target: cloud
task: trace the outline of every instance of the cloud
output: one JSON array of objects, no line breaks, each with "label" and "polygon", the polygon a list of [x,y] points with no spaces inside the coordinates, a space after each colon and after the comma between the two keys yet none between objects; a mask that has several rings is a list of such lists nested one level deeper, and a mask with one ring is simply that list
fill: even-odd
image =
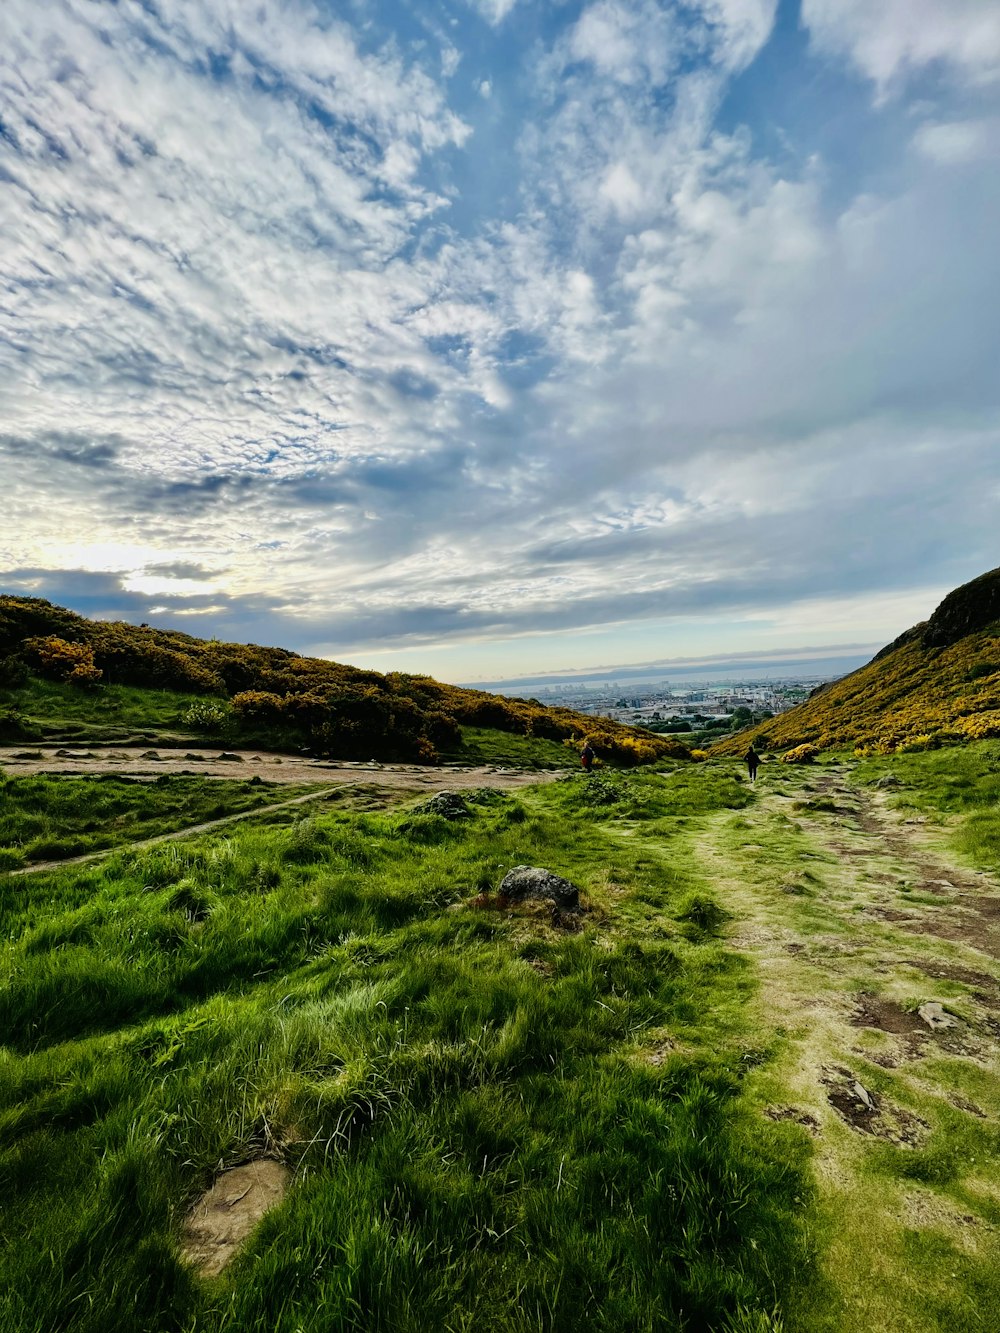
[{"label": "cloud", "polygon": [[952,75],[986,83],[1000,78],[1000,8],[986,0],[881,0],[877,5],[865,0],[802,0],[802,18],[818,51],[848,57],[884,94],[891,84],[934,63],[948,69]]},{"label": "cloud", "polygon": [[935,162],[944,165],[964,165],[1000,155],[1000,119],[982,119],[923,124],[914,134],[913,142],[918,151]]},{"label": "cloud", "polygon": [[[938,16],[919,40],[898,24],[899,12],[806,3],[812,41],[795,94],[825,124],[831,61],[852,60],[896,96],[892,115],[841,72],[836,94],[884,155],[875,165],[826,161],[819,149],[766,155],[770,101],[752,125],[733,109],[773,31],[776,5],[765,0],[711,0],[682,6],[606,1],[520,13],[490,40],[469,8],[388,24],[373,13],[356,26],[299,0],[235,12],[221,0],[185,0],[166,10],[10,0],[0,14],[0,84],[5,107],[0,149],[0,384],[7,526],[0,532],[0,564],[44,595],[139,618],[201,616],[211,631],[352,655],[447,642],[535,644],[546,634],[638,645],[652,631],[698,636],[698,618],[765,616],[798,642],[781,608],[951,586],[993,563],[1000,278],[993,232],[1000,191],[989,163],[998,106],[969,38],[979,21]],[[907,76],[936,62],[956,77],[909,94]],[[478,77],[450,79],[463,59]],[[483,10],[498,25],[511,5]]]},{"label": "cloud", "polygon": [[517,0],[467,0],[470,6],[493,27],[500,25],[517,4]]}]

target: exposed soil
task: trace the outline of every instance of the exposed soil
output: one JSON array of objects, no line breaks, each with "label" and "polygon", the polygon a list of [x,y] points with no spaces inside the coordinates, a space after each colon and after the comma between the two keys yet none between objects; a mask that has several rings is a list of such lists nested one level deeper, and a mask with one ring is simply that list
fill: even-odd
[{"label": "exposed soil", "polygon": [[889,1033],[896,1034],[918,1033],[926,1036],[929,1032],[927,1026],[917,1013],[905,1010],[892,1001],[868,994],[862,993],[858,998],[858,1006],[850,1021],[853,1026],[873,1028]]},{"label": "exposed soil", "polygon": [[222,1173],[207,1192],[193,1205],[184,1224],[181,1248],[183,1256],[204,1276],[217,1276],[245,1241],[262,1217],[282,1201],[291,1183],[292,1173],[285,1165],[270,1159],[259,1159]]},{"label": "exposed soil", "polygon": [[194,825],[166,834],[56,861],[40,862],[5,873],[22,876],[103,859],[124,848],[138,850],[212,830],[238,821],[265,816],[269,812],[321,799],[336,800],[350,786],[368,794],[370,807],[379,805],[379,792],[397,797],[484,788],[508,790],[565,776],[560,770],[526,770],[489,766],[464,767],[457,765],[426,766],[395,764],[328,762],[274,754],[264,751],[221,752],[217,751],[165,752],[119,749],[95,752],[60,749],[26,751],[11,747],[0,747],[0,770],[15,776],[42,774],[89,776],[111,773],[139,782],[154,780],[165,774],[190,775],[208,778],[256,778],[283,784],[315,783],[318,791]]},{"label": "exposed soil", "polygon": [[[905,820],[891,807],[892,793],[852,786],[850,763],[827,764],[809,774],[812,799],[789,821],[790,795],[802,793],[801,777],[782,777],[783,793],[765,776],[754,803],[735,816],[725,813],[692,838],[692,856],[731,915],[728,941],[751,957],[761,983],[755,1019],[775,1032],[777,1050],[761,1089],[771,1102],[760,1109],[768,1120],[800,1122],[815,1139],[815,1184],[837,1226],[838,1243],[860,1272],[878,1276],[881,1248],[907,1247],[906,1226],[932,1225],[957,1247],[969,1246],[969,1236],[989,1231],[997,1193],[994,1158],[988,1149],[975,1148],[955,1166],[966,1196],[960,1213],[948,1199],[954,1183],[914,1191],[897,1159],[879,1149],[928,1150],[928,1167],[955,1142],[954,1114],[993,1126],[1000,1118],[994,1075],[1000,1028],[1000,897],[1000,884],[992,877],[955,863],[946,845],[948,820]],[[897,1311],[877,1327],[910,1328],[917,1287],[900,1279]],[[842,1327],[873,1327],[863,1280]],[[972,1183],[980,1150],[991,1174],[979,1208]],[[922,1223],[911,1218],[906,1199],[918,1194]]]},{"label": "exposed soil", "polygon": [[821,1081],[827,1091],[827,1100],[841,1118],[854,1130],[907,1147],[918,1146],[928,1135],[931,1126],[922,1118],[867,1089],[851,1071],[842,1067],[825,1067],[822,1072]]},{"label": "exposed soil", "polygon": [[791,1106],[769,1106],[764,1108],[764,1114],[767,1118],[777,1122],[790,1121],[800,1124],[808,1130],[811,1135],[816,1136],[820,1133],[820,1125],[816,1116],[799,1108]]},{"label": "exposed soil", "polygon": [[215,778],[247,778],[258,775],[270,782],[295,784],[377,781],[381,786],[433,791],[484,786],[515,787],[563,776],[562,771],[513,769],[496,766],[468,766],[445,764],[432,767],[410,764],[321,760],[260,750],[221,751],[217,749],[152,750],[147,747],[112,747],[92,750],[40,747],[31,750],[12,746],[0,747],[0,767],[10,775],[57,774],[81,776],[106,773],[145,779],[168,773]]}]

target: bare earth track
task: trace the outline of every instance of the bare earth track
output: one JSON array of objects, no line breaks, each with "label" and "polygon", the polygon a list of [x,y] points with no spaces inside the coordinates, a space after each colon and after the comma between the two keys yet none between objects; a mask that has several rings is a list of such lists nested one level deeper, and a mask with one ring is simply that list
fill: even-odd
[{"label": "bare earth track", "polygon": [[[885,794],[852,785],[850,764],[789,773],[770,765],[759,782],[759,800],[747,810],[718,816],[696,837],[691,850],[732,917],[730,941],[754,958],[762,982],[758,1000],[760,1025],[776,1034],[779,1058],[763,1079],[769,1119],[797,1121],[814,1141],[821,1203],[832,1224],[824,1262],[848,1302],[829,1327],[885,1328],[897,1333],[943,1327],[925,1308],[949,1282],[958,1290],[1000,1245],[1000,1195],[994,1165],[1000,1102],[997,1053],[1000,1018],[1000,882],[957,863],[946,849],[947,823],[908,819],[893,810]],[[946,1246],[948,1272],[912,1261],[915,1246]],[[946,1324],[949,1329],[996,1328],[985,1311]],[[879,1282],[880,1273],[907,1273],[903,1283]],[[948,1158],[939,1180],[931,1163]]]},{"label": "bare earth track", "polygon": [[152,781],[166,774],[203,777],[209,779],[258,778],[269,783],[295,784],[316,783],[316,791],[139,841],[52,862],[39,862],[7,873],[14,875],[34,874],[106,858],[125,847],[140,849],[213,830],[241,820],[266,817],[270,812],[337,796],[339,789],[360,785],[369,790],[376,789],[401,796],[490,787],[507,790],[563,776],[559,770],[534,771],[488,766],[443,765],[435,768],[415,765],[323,761],[260,751],[158,750],[116,747],[91,749],[0,747],[0,770],[12,776],[46,775],[85,776],[112,774],[139,782]]}]

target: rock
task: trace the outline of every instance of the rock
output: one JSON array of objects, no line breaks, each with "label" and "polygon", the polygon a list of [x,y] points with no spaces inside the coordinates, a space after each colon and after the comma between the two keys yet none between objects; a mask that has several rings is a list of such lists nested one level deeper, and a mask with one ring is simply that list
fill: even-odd
[{"label": "rock", "polygon": [[927,1002],[919,1007],[917,1012],[921,1020],[933,1031],[944,1029],[956,1026],[956,1020],[947,1013],[939,1002]]},{"label": "rock", "polygon": [[898,788],[901,784],[900,780],[895,774],[885,774],[874,783],[875,788],[881,789]]},{"label": "rock", "polygon": [[499,896],[512,900],[531,898],[549,899],[560,909],[576,910],[579,906],[579,891],[572,883],[544,868],[539,867],[517,866],[505,875],[498,889]]},{"label": "rock", "polygon": [[243,759],[241,755],[230,752],[221,752],[218,757],[218,761],[237,762],[243,762]]},{"label": "rock", "polygon": [[161,757],[156,750],[149,750],[140,755],[140,759],[150,761],[155,761],[162,762]]},{"label": "rock", "polygon": [[870,1094],[859,1082],[854,1081],[852,1090],[855,1096],[859,1100],[869,1109],[874,1109],[874,1104]]},{"label": "rock", "polygon": [[435,814],[452,821],[470,817],[470,811],[464,799],[455,793],[444,791],[438,793],[418,807],[419,813]]}]

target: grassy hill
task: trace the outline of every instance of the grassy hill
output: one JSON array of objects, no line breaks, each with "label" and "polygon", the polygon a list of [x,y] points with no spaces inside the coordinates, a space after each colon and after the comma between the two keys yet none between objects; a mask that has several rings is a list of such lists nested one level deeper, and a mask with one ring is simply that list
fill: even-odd
[{"label": "grassy hill", "polygon": [[784,750],[808,743],[822,749],[853,748],[861,755],[896,753],[1000,736],[1000,568],[978,578],[950,593],[928,620],[907,631],[863,667],[840,680],[819,688],[809,699],[792,710],[720,742],[711,752],[718,755],[741,753],[751,740],[759,748]]},{"label": "grassy hill", "polygon": [[[452,822],[418,807],[357,810],[323,804],[294,819],[244,824],[151,849],[122,847],[99,863],[0,879],[0,1184],[14,1226],[0,1229],[0,1329],[14,1333],[425,1333],[426,1329],[570,1332],[840,1333],[853,1328],[981,1333],[1000,1302],[1000,1146],[994,1056],[1000,986],[998,741],[970,745],[945,766],[941,752],[767,769],[752,789],[733,760],[567,778],[516,792],[470,792],[468,816]],[[283,1173],[286,1188],[216,1276],[190,1250],[188,1224],[213,1181],[238,1214],[255,1170]],[[497,897],[501,875],[517,863],[547,865],[579,886],[583,911],[566,915]],[[48,810],[52,834],[70,833],[77,792]],[[918,1016],[929,1003],[941,1014],[939,1031]],[[9,777],[4,795],[16,798],[27,780]]]},{"label": "grassy hill", "polygon": [[[417,1333],[488,1329],[504,1333],[842,1333],[846,1328],[983,1333],[1000,1303],[1000,1099],[994,1066],[1000,1004],[1000,739],[957,750],[766,765],[754,787],[730,756],[465,792],[466,810],[448,819],[426,797],[459,775],[419,769],[420,798],[377,785],[388,773],[289,808],[266,784],[186,774],[150,777],[0,774],[0,1189],[13,1225],[0,1229],[0,1333]],[[12,730],[169,734],[201,709],[220,710],[234,730],[261,724],[235,707],[239,692],[322,700],[331,727],[367,697],[411,720],[447,706],[467,756],[529,762],[566,754],[557,727],[575,715],[279,654],[82,621],[43,603],[21,603],[16,626],[8,598],[0,716]],[[896,673],[900,707],[918,671],[964,673],[966,698],[989,686],[994,617],[977,596],[903,637],[864,671]],[[580,911],[500,896],[502,877],[517,865],[543,866],[578,887]],[[190,1237],[213,1189],[223,1227],[245,1220],[226,1266],[208,1267]],[[305,703],[274,708],[273,735],[290,745]],[[26,866],[32,859],[101,848],[87,865]],[[470,724],[464,708],[491,707],[512,729]],[[195,671],[221,661],[232,678],[207,688]],[[430,731],[375,731],[387,749]],[[256,1172],[276,1191],[256,1215]],[[181,834],[153,848],[140,843],[155,828]],[[278,694],[284,670],[312,687]],[[207,829],[190,823],[233,814],[241,821]]]},{"label": "grassy hill", "polygon": [[483,732],[501,733],[522,743],[501,745],[498,752],[559,764],[587,737],[600,758],[621,767],[690,755],[680,742],[567,710],[443,684],[425,676],[368,671],[275,648],[198,639],[182,633],[116,622],[95,622],[40,599],[0,596],[0,742],[36,739],[56,731],[60,740],[93,733],[96,725],[116,740],[152,728],[161,744],[172,726],[182,743],[195,730],[216,738],[281,749],[307,747],[315,753],[336,758],[408,759],[431,764],[444,756],[460,756],[470,743],[480,756],[498,748],[483,744]]}]

